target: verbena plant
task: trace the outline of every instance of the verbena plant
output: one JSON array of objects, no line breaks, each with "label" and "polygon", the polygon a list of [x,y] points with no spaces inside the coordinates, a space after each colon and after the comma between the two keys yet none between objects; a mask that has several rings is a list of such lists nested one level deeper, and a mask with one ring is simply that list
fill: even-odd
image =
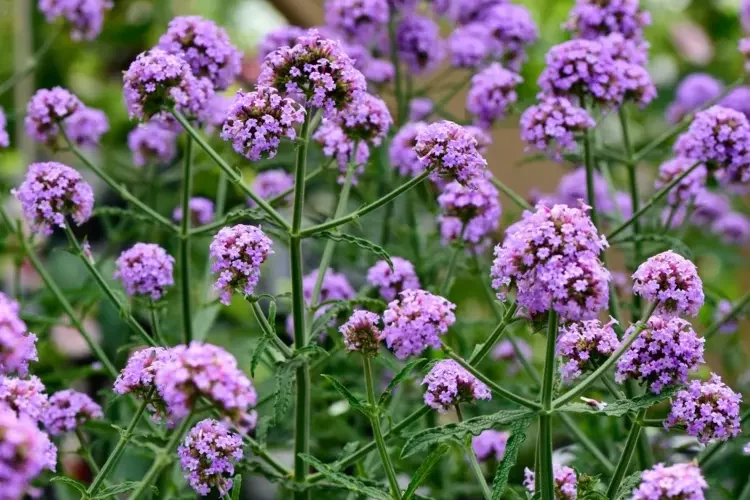
[{"label": "verbena plant", "polygon": [[[735,331],[749,297],[718,303],[716,321],[699,337],[691,323],[706,302],[703,283],[684,240],[691,227],[708,228],[731,245],[745,243],[750,232],[745,216],[731,210],[730,195],[744,192],[750,180],[750,125],[738,98],[705,76],[684,85],[668,115],[674,126],[637,149],[630,141],[628,109],[648,105],[657,93],[645,67],[649,53],[642,31],[650,18],[637,2],[578,0],[565,25],[573,39],[551,48],[538,83],[539,101],[520,115],[521,140],[543,157],[583,166],[565,176],[556,192],[528,202],[492,175],[484,158],[491,128],[515,107],[525,49],[539,37],[527,9],[504,1],[329,0],[323,31],[282,28],[264,39],[257,87],[228,99],[217,94],[232,85],[240,69],[240,55],[222,28],[200,17],[175,17],[156,47],[138,56],[123,74],[124,98],[131,119],[142,122],[127,138],[135,166],[151,171],[150,184],[171,174],[182,181],[180,204],[170,216],[161,213],[157,192],[120,181],[116,172],[89,159],[108,127],[106,116],[63,88],[41,89],[14,115],[31,138],[102,179],[124,203],[119,206],[94,205],[94,190],[76,169],[56,161],[29,164],[24,181],[11,191],[21,209],[0,208],[20,277],[27,260],[45,284],[39,293],[26,297],[20,285],[0,299],[0,498],[16,499],[57,482],[85,499],[214,496],[240,499],[240,477],[262,476],[278,484],[280,495],[298,498],[571,498],[702,499],[710,484],[718,497],[750,498],[746,477],[710,478],[709,467],[742,432],[741,398],[714,373],[704,379],[690,376],[704,363],[704,344],[717,333]],[[99,362],[82,372],[62,374],[62,386],[97,375],[107,390],[94,396],[66,388],[48,396],[41,380],[33,375],[37,338],[26,326],[49,323],[42,312],[54,302]],[[106,301],[114,305],[133,335],[124,364],[99,344],[85,321],[79,297],[54,280],[38,253],[58,244],[62,234]],[[63,17],[74,39],[97,37],[110,3],[39,1],[48,21]],[[255,319],[241,325],[256,338],[246,364],[210,341],[224,306],[247,308]],[[59,460],[55,442],[74,432],[91,481],[54,473]],[[474,76],[442,92],[435,85],[416,89],[413,77],[437,68],[445,57]],[[110,234],[141,234],[110,249],[93,248],[83,233],[92,217],[119,224]],[[336,177],[334,213],[323,215],[305,201],[306,192],[324,176]],[[287,260],[292,292],[269,294],[263,276],[272,254]],[[639,193],[638,170],[674,141],[673,158],[661,164],[650,198]],[[492,320],[448,300],[456,278],[486,301]],[[215,199],[193,197],[197,164],[219,171]],[[643,430],[686,435],[696,447],[658,449]],[[449,119],[445,104],[468,82],[467,120]],[[620,118],[622,145],[602,140],[597,125],[605,119]],[[607,269],[611,247],[625,254],[632,281]],[[545,331],[541,372],[522,335]],[[134,448],[150,466],[140,475],[117,465]],[[489,259],[501,221],[500,193],[510,201],[510,221]],[[32,71],[49,44],[0,90],[5,93]],[[249,207],[228,211],[229,183],[248,200]],[[526,440],[534,451],[523,478],[517,464]],[[113,249],[119,252],[112,280],[101,267]],[[436,16],[456,26],[447,41],[441,39]],[[246,182],[240,157],[262,170]],[[0,113],[0,143],[7,147],[6,116]],[[500,363],[510,360],[507,375],[485,361],[488,356]],[[626,186],[617,186],[613,168],[625,171]],[[270,379],[258,393],[249,376]],[[556,444],[575,451],[575,458],[553,452]],[[293,442],[291,467],[279,454]],[[112,444],[93,446],[94,434],[106,436]],[[231,144],[238,156],[222,150],[218,137]],[[280,168],[265,169],[281,149]],[[375,94],[394,91],[390,106]],[[194,266],[206,253],[211,266]]]}]

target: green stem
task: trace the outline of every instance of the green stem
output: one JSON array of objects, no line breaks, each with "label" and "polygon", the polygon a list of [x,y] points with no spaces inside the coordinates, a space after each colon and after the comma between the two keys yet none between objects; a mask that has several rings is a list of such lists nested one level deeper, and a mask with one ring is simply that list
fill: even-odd
[{"label": "green stem", "polygon": [[[445,298],[450,291],[460,255],[464,249],[464,235],[468,224],[464,223],[455,246],[445,277],[439,291],[439,295]],[[415,226],[414,230],[416,230]]]},{"label": "green stem", "polygon": [[64,26],[60,26],[60,28],[51,36],[44,43],[32,56],[24,67],[15,73],[7,80],[0,84],[0,98],[2,96],[21,82],[36,69],[42,58],[54,44],[58,37],[64,30]]},{"label": "green stem", "polygon": [[493,175],[490,179],[493,185],[507,196],[518,206],[523,210],[531,210],[533,207],[520,196],[494,176]]},{"label": "green stem", "polygon": [[623,479],[627,472],[633,455],[636,449],[642,429],[641,421],[644,417],[647,410],[644,409],[639,412],[633,422],[625,446],[609,484],[607,491],[607,497],[613,499],[619,488]]},{"label": "green stem", "polygon": [[389,483],[392,498],[395,500],[401,500],[401,490],[398,483],[394,467],[390,459],[382,433],[380,426],[380,417],[378,411],[377,401],[375,397],[371,363],[369,357],[362,356],[368,401],[371,413],[369,417],[379,455]]},{"label": "green stem", "polygon": [[[422,260],[421,250],[420,233],[412,193],[407,193],[405,196],[406,214],[407,225],[411,228],[409,232],[412,250],[417,269],[420,269]],[[389,207],[393,207],[392,203]]]},{"label": "green stem", "polygon": [[259,303],[257,301],[252,304],[253,312],[258,323],[265,335],[269,336],[277,347],[288,360],[293,356],[293,352],[291,350],[276,334],[262,310]]},{"label": "green stem", "polygon": [[750,500],[750,477],[748,477],[748,478],[743,489],[738,497],[738,500]]},{"label": "green stem", "polygon": [[609,459],[604,454],[582,431],[575,423],[570,415],[559,411],[557,414],[565,426],[573,436],[582,446],[588,452],[600,463],[607,473],[611,474],[614,470],[615,467]]},{"label": "green stem", "polygon": [[712,324],[705,332],[703,336],[707,340],[714,336],[718,332],[721,327],[738,316],[743,311],[750,301],[750,293],[746,293],[739,301],[738,300],[727,315]]},{"label": "green stem", "polygon": [[554,377],[556,360],[556,344],[558,329],[558,314],[553,310],[549,310],[547,344],[541,393],[542,411],[539,415],[539,461],[540,487],[541,494],[543,499],[554,499],[554,477],[552,459],[553,448],[551,422],[553,406],[552,402]]},{"label": "green stem", "polygon": [[[208,155],[221,169],[234,184],[235,184],[278,224],[284,229],[289,230],[291,225],[265,200],[256,194],[244,181],[241,174],[234,168],[227,163],[206,141],[192,126],[184,115],[177,111],[172,110],[173,115],[183,128],[192,138]],[[306,151],[309,138],[304,134],[306,143],[298,147]],[[302,176],[302,181],[304,185],[304,176]]]},{"label": "green stem", "polygon": [[364,206],[348,215],[307,228],[299,232],[300,238],[306,238],[325,230],[329,230],[344,224],[354,221],[391,201],[401,194],[406,192],[415,187],[428,177],[432,171],[427,170],[426,171],[404,183],[386,195],[371,203]]},{"label": "green stem", "polygon": [[191,274],[190,251],[190,232],[191,220],[190,201],[192,190],[192,139],[189,134],[186,138],[186,144],[183,173],[182,202],[182,216],[180,230],[181,237],[179,246],[181,267],[181,295],[183,338],[185,344],[191,343],[193,336],[191,298]]},{"label": "green stem", "polygon": [[75,433],[79,441],[79,453],[88,465],[91,471],[95,475],[99,475],[100,470],[97,464],[92,455],[86,439],[83,433],[80,428],[76,428]]},{"label": "green stem", "polygon": [[[619,116],[623,139],[624,146],[627,158],[628,182],[631,200],[632,210],[634,214],[640,210],[640,200],[639,189],[637,181],[637,164],[633,157],[633,150],[629,132],[627,111],[625,105],[619,109]],[[642,263],[642,242],[637,239],[634,242],[634,268]],[[634,294],[633,299],[633,317],[640,317],[641,301],[640,296]],[[637,237],[641,232],[641,228],[640,219],[634,219],[632,233]]]},{"label": "green stem", "polygon": [[585,163],[586,179],[586,186],[588,203],[591,207],[589,214],[594,225],[598,230],[599,224],[596,195],[594,187],[594,175],[595,171],[594,158],[594,150],[592,142],[591,131],[587,128],[584,132],[583,142]]},{"label": "green stem", "polygon": [[[466,437],[464,444],[465,451],[469,460],[471,470],[480,486],[484,496],[485,500],[492,500],[492,493],[487,483],[484,475],[478,462],[476,455],[473,450],[472,443],[472,439],[471,434]],[[463,423],[464,419],[459,405],[457,403],[455,407],[458,421]]]},{"label": "green stem", "polygon": [[149,313],[153,335],[159,345],[166,346],[167,344],[162,337],[161,332],[159,317],[159,313],[156,305],[152,300],[149,306]]}]

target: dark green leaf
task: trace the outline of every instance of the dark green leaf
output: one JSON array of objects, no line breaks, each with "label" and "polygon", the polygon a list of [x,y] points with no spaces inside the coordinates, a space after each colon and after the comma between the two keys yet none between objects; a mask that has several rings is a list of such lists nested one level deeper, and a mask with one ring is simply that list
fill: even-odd
[{"label": "dark green leaf", "polygon": [[358,297],[350,300],[330,300],[319,303],[314,309],[316,311],[321,308],[333,304],[346,304],[349,309],[353,309],[357,306],[361,306],[372,311],[379,310],[383,310],[387,308],[387,304],[384,300],[365,297]]},{"label": "dark green leaf", "polygon": [[601,409],[589,404],[576,402],[567,404],[559,408],[559,411],[579,413],[593,413],[619,417],[645,409],[657,404],[664,400],[673,396],[683,387],[679,386],[671,386],[664,389],[658,394],[654,394],[650,392],[644,395],[636,397],[631,400],[619,400],[607,404],[607,406]]},{"label": "dark green leaf", "polygon": [[94,209],[92,215],[95,216],[113,216],[127,218],[140,222],[144,222],[150,224],[154,221],[148,216],[138,212],[131,210],[118,207],[106,206],[102,206]]},{"label": "dark green leaf", "polygon": [[379,500],[391,500],[390,495],[379,489],[365,484],[356,478],[334,470],[311,455],[305,454],[300,454],[301,459],[316,468],[321,474],[334,484],[346,490],[360,495],[364,495]]},{"label": "dark green leaf", "polygon": [[313,320],[309,341],[314,342],[320,334],[320,333],[324,331],[329,323],[342,312],[349,309],[350,307],[346,301],[340,301],[330,305],[328,309]]},{"label": "dark green leaf", "polygon": [[502,410],[494,414],[475,417],[460,423],[454,423],[439,427],[427,429],[416,433],[411,436],[403,447],[401,454],[402,458],[408,457],[429,447],[451,439],[463,440],[469,434],[478,435],[485,430],[500,425],[506,425],[534,414],[532,410],[524,409],[518,410]]},{"label": "dark green leaf", "polygon": [[262,357],[265,352],[268,345],[272,340],[270,334],[264,334],[258,341],[254,350],[252,354],[250,368],[251,377],[255,377],[255,371]]},{"label": "dark green leaf", "polygon": [[342,384],[334,378],[328,375],[320,375],[331,384],[340,394],[346,398],[351,406],[357,410],[368,416],[369,416],[369,412],[365,407],[363,402],[362,402],[355,396]]},{"label": "dark green leaf", "polygon": [[437,448],[426,457],[417,470],[412,476],[412,478],[403,496],[403,500],[409,500],[414,497],[416,490],[432,469],[439,461],[442,457],[450,448],[446,443]]},{"label": "dark green leaf", "polygon": [[[124,481],[126,482],[119,483],[115,485],[103,487],[100,491],[92,500],[103,500],[130,491],[134,490],[140,486],[141,482],[139,481]],[[158,490],[155,486],[151,486],[152,491],[158,496]]]},{"label": "dark green leaf", "polygon": [[505,452],[496,472],[492,485],[492,500],[500,500],[502,497],[507,485],[510,472],[516,462],[519,450],[526,437],[527,430],[533,419],[529,416],[515,421],[511,425],[511,433],[506,445]]},{"label": "dark green leaf", "polygon": [[233,480],[231,500],[239,500],[240,496],[242,481],[242,476],[238,474],[234,476]]},{"label": "dark green leaf", "polygon": [[624,500],[625,498],[629,498],[630,493],[640,484],[642,471],[638,471],[626,477],[622,482],[615,496],[615,500]]},{"label": "dark green leaf", "polygon": [[285,363],[280,366],[275,375],[276,381],[276,390],[273,397],[274,417],[274,423],[278,424],[286,414],[290,405],[290,401],[293,384],[293,374],[296,367],[296,363]]},{"label": "dark green leaf", "polygon": [[276,331],[276,324],[275,326],[276,318],[277,306],[275,300],[271,300],[269,303],[268,318],[268,322],[275,334]]},{"label": "dark green leaf", "polygon": [[86,495],[87,488],[85,485],[71,478],[64,476],[55,476],[50,479],[51,482],[60,482],[70,486],[74,488],[79,491],[82,495]]},{"label": "dark green leaf", "polygon": [[388,385],[381,395],[378,402],[378,406],[382,406],[386,404],[395,388],[402,382],[409,377],[412,371],[423,368],[422,367],[426,364],[428,360],[424,358],[418,359],[410,362],[399,371],[389,383]]},{"label": "dark green leaf", "polygon": [[352,442],[348,442],[337,455],[336,460],[337,462],[347,456],[352,454],[359,449],[359,441],[354,441]]},{"label": "dark green leaf", "polygon": [[301,348],[295,350],[294,354],[295,358],[305,358],[309,359],[319,355],[322,356],[328,356],[329,354],[326,350],[315,344],[311,344]]},{"label": "dark green leaf", "polygon": [[353,236],[345,233],[341,233],[330,231],[322,231],[314,235],[314,237],[332,240],[338,242],[346,242],[357,246],[370,252],[386,261],[390,268],[393,270],[393,265],[390,256],[386,250],[380,246],[366,239]]}]

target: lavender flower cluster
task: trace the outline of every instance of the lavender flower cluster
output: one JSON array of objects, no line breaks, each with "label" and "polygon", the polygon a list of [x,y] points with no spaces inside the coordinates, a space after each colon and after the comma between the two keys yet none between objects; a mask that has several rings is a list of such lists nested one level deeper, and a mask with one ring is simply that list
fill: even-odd
[{"label": "lavender flower cluster", "polygon": [[620,343],[612,326],[614,319],[607,324],[603,325],[597,320],[586,321],[569,323],[561,327],[557,343],[557,355],[562,357],[563,361],[559,369],[563,380],[571,381],[581,376],[586,370],[595,369],[618,348]]},{"label": "lavender flower cluster", "polygon": [[184,439],[178,450],[178,455],[181,467],[185,473],[185,478],[193,489],[203,496],[208,495],[212,489],[216,488],[221,495],[226,495],[232,487],[233,481],[229,478],[233,476],[235,469],[234,464],[243,458],[243,445],[242,438],[228,429],[224,424],[212,419],[205,419],[193,426]]},{"label": "lavender flower cluster", "polygon": [[444,360],[435,364],[422,381],[422,385],[426,385],[426,391],[424,397],[425,404],[443,413],[447,412],[449,408],[464,402],[472,403],[477,400],[491,400],[491,394],[489,388],[456,362],[452,360]]},{"label": "lavender flower cluster", "polygon": [[38,360],[36,345],[37,336],[29,331],[24,321],[19,317],[20,307],[17,302],[0,291],[0,376],[15,373],[22,377],[28,376],[29,362]]}]

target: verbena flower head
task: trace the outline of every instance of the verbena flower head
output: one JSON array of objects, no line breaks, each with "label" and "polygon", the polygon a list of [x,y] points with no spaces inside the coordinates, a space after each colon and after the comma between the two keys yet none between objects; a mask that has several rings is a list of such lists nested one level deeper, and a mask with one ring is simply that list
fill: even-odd
[{"label": "verbena flower head", "polygon": [[130,355],[125,366],[116,379],[113,388],[115,393],[122,395],[131,393],[140,399],[145,399],[155,387],[154,382],[155,376],[160,367],[170,357],[170,350],[162,347],[148,347],[136,351]]},{"label": "verbena flower head", "polygon": [[436,14],[444,16],[459,25],[464,25],[482,19],[491,8],[495,6],[507,3],[507,0],[430,0],[432,7]]},{"label": "verbena flower head", "polygon": [[4,111],[2,107],[0,107],[0,148],[7,148],[10,144],[10,140],[9,135],[7,129],[7,118]]},{"label": "verbena flower head", "polygon": [[562,159],[562,153],[575,151],[577,147],[576,135],[594,127],[596,123],[586,110],[575,105],[567,98],[551,97],[543,97],[539,103],[526,109],[520,118],[521,138],[527,145],[527,150],[532,148],[541,152],[545,152],[558,161]]},{"label": "verbena flower head", "polygon": [[91,147],[98,145],[102,136],[109,130],[109,123],[106,115],[103,111],[96,109],[87,107],[83,107],[64,120],[64,128],[69,138],[77,145]]},{"label": "verbena flower head", "polygon": [[189,64],[177,55],[170,54],[158,48],[154,48],[138,55],[123,75],[125,101],[130,117],[144,120],[163,113],[164,108],[173,108],[190,116],[199,116],[213,96],[213,87],[208,79],[195,77],[192,72]]},{"label": "verbena flower head", "polygon": [[510,106],[516,102],[518,97],[516,88],[523,80],[519,75],[501,67],[498,63],[494,63],[476,74],[472,79],[471,86],[467,96],[466,108],[475,117],[475,121],[484,128],[489,128],[496,121],[504,118]]},{"label": "verbena flower head", "polygon": [[40,430],[34,421],[26,417],[18,416],[12,411],[5,408],[0,408],[0,483],[3,487],[0,497],[4,500],[16,500],[25,498],[31,487],[31,482],[46,469],[54,472],[56,468],[57,456],[57,449],[46,434]]},{"label": "verbena flower head", "polygon": [[258,86],[255,91],[247,93],[238,91],[230,107],[222,128],[221,138],[232,143],[234,151],[255,162],[264,156],[271,158],[275,157],[282,138],[286,137],[292,139],[296,138],[295,126],[302,123],[305,118],[305,110],[291,99],[283,97],[275,88]]},{"label": "verbena flower head", "polygon": [[619,105],[622,101],[624,93],[623,77],[619,72],[616,64],[610,54],[602,44],[596,41],[575,39],[552,47],[546,55],[546,67],[540,76],[538,82],[539,86],[544,92],[555,96],[573,99],[585,94],[593,98],[604,107],[611,107]]},{"label": "verbena flower head", "polygon": [[616,67],[621,79],[623,88],[623,100],[633,102],[643,109],[657,96],[657,90],[647,69],[640,65],[622,61],[615,61]]},{"label": "verbena flower head", "polygon": [[297,44],[291,47],[281,47],[267,56],[258,79],[259,86],[270,86],[304,102],[306,107],[321,108],[330,116],[333,112],[344,108],[366,90],[365,78],[359,70],[355,69],[353,60],[343,51],[339,42],[324,38],[315,30],[310,30],[307,34],[297,39]]},{"label": "verbena flower head", "polygon": [[739,319],[744,317],[744,315],[741,311],[733,316],[732,318],[728,319],[729,314],[734,309],[734,305],[731,300],[721,299],[716,305],[713,318],[713,322],[722,322],[721,326],[719,327],[718,332],[724,334],[732,333],[736,332],[739,324]]},{"label": "verbena flower head", "polygon": [[694,73],[684,78],[677,87],[675,96],[675,100],[667,109],[667,121],[673,124],[678,122],[690,113],[697,110],[709,102],[719,97],[723,90],[723,84],[711,75],[703,73]]},{"label": "verbena flower head", "polygon": [[477,400],[491,400],[490,389],[455,361],[450,359],[437,362],[425,377],[421,384],[427,386],[424,398],[425,404],[445,414],[451,407],[460,403],[473,403]]},{"label": "verbena flower head", "polygon": [[[517,374],[522,366],[521,361],[512,342],[507,339],[502,339],[493,350],[491,356],[494,361],[503,361],[509,363],[507,373],[511,375]],[[524,358],[529,359],[533,356],[533,351],[530,345],[525,341],[521,339],[514,339],[519,352]]]},{"label": "verbena flower head", "polygon": [[396,29],[396,38],[395,42],[398,50],[399,57],[407,66],[411,72],[418,74],[426,73],[436,69],[445,56],[445,44],[440,35],[440,27],[431,19],[417,14],[411,13],[403,19]]},{"label": "verbena flower head", "polygon": [[688,130],[679,137],[674,147],[675,152],[682,156],[706,163],[712,163],[719,167],[729,167],[736,164],[742,165],[746,164],[750,155],[750,121],[740,112],[716,105],[706,110],[697,113]]},{"label": "verbena flower head", "polygon": [[174,54],[188,63],[194,76],[201,78],[208,78],[216,90],[224,90],[233,82],[240,71],[241,63],[241,52],[232,44],[226,31],[211,21],[198,16],[177,16],[170,21],[166,32],[160,37],[157,47],[170,54]]},{"label": "verbena flower head", "polygon": [[379,351],[379,345],[383,338],[383,334],[381,330],[378,326],[380,322],[380,318],[377,314],[363,310],[356,310],[351,316],[338,330],[343,336],[345,345],[348,351],[358,351],[364,356],[370,358],[377,356]]},{"label": "verbena flower head", "polygon": [[22,206],[24,216],[31,226],[32,230],[44,234],[52,234],[52,226],[65,227],[66,218],[70,217],[77,225],[82,225],[91,217],[94,201],[93,191],[91,187],[76,170],[57,162],[46,162],[44,163],[33,163],[29,165],[24,181],[17,189],[12,190],[12,194],[18,199]]},{"label": "verbena flower head", "polygon": [[410,261],[400,257],[395,256],[390,259],[393,265],[393,270],[385,260],[380,260],[367,271],[367,282],[372,286],[377,288],[381,297],[387,301],[391,301],[395,299],[400,292],[410,289],[421,289],[420,282],[413,265]]},{"label": "verbena flower head", "polygon": [[26,324],[19,316],[21,306],[14,300],[0,291],[0,376],[15,373],[22,377],[27,376],[29,362],[38,360],[36,345],[37,336],[28,331]]},{"label": "verbena flower head", "polygon": [[261,63],[268,55],[282,47],[291,47],[296,45],[298,38],[305,35],[308,32],[304,29],[296,26],[281,26],[268,32],[260,42],[257,48],[259,59]]},{"label": "verbena flower head", "polygon": [[213,134],[216,130],[221,131],[228,114],[234,98],[221,94],[215,94],[209,101],[203,114],[202,115],[202,120],[205,127],[205,132]]},{"label": "verbena flower head", "polygon": [[489,152],[489,148],[492,143],[492,136],[484,129],[480,127],[473,125],[469,125],[464,128],[469,134],[472,137],[477,141],[476,150],[480,155],[485,156]]},{"label": "verbena flower head", "polygon": [[[556,192],[558,202],[570,206],[578,206],[582,200],[587,204],[594,205],[588,197],[586,177],[587,175],[585,167],[580,167],[563,175],[558,184]],[[593,171],[593,180],[594,194],[597,210],[603,213],[612,213],[615,208],[614,202],[611,198],[608,185],[606,179],[597,171]]]},{"label": "verbena flower head", "polygon": [[719,101],[719,105],[743,113],[750,121],[750,87],[746,86],[742,86],[733,89]]},{"label": "verbena flower head", "polygon": [[643,28],[651,24],[651,18],[649,13],[641,9],[639,0],[577,0],[563,28],[569,30],[576,38],[595,39],[613,33],[619,33],[628,38],[643,38]]},{"label": "verbena flower head", "polygon": [[[325,302],[333,300],[347,300],[355,297],[356,293],[349,282],[345,275],[329,268],[326,272],[323,279],[320,291],[318,302]],[[314,288],[318,278],[318,271],[315,270],[303,277],[303,295],[307,304],[310,305]]]},{"label": "verbena flower head", "polygon": [[485,25],[490,33],[490,51],[493,57],[500,60],[503,65],[514,72],[520,71],[521,66],[526,59],[525,48],[537,41],[539,36],[538,29],[526,7],[509,2],[493,2],[496,4],[485,10],[477,21]]},{"label": "verbena flower head", "polygon": [[25,417],[37,422],[41,420],[47,407],[48,397],[45,391],[45,387],[39,378],[33,375],[26,379],[21,379],[13,377],[0,377],[0,409],[4,407],[8,408],[14,412],[20,417]]},{"label": "verbena flower head", "polygon": [[226,496],[231,489],[233,482],[230,478],[234,476],[235,469],[234,464],[243,459],[243,441],[240,435],[230,431],[225,424],[212,419],[204,419],[193,426],[183,440],[177,452],[186,481],[196,492],[203,496],[208,495],[215,487],[221,496]]},{"label": "verbena flower head", "polygon": [[392,166],[404,177],[418,175],[423,172],[425,167],[421,161],[419,156],[415,149],[417,142],[417,137],[429,126],[424,122],[412,122],[406,124],[395,134],[390,143],[389,153]]},{"label": "verbena flower head", "polygon": [[447,41],[447,46],[450,54],[451,64],[457,68],[465,68],[472,69],[480,67],[487,59],[489,55],[492,43],[490,40],[491,33],[485,23],[480,22],[476,22],[463,26],[457,27],[450,36]]},{"label": "verbena flower head", "polygon": [[615,61],[620,61],[644,67],[648,64],[649,57],[648,53],[650,44],[642,39],[625,38],[621,33],[613,33],[597,39],[610,54]]},{"label": "verbena flower head", "polygon": [[134,165],[138,167],[143,167],[150,163],[161,164],[169,164],[175,159],[177,152],[176,141],[177,143],[177,134],[159,123],[154,121],[140,124],[128,134],[127,142],[128,146],[132,153],[132,160]]},{"label": "verbena flower head", "polygon": [[443,244],[447,246],[450,242],[460,239],[478,249],[489,243],[489,238],[498,229],[502,210],[499,198],[499,192],[490,181],[484,178],[479,178],[474,181],[475,190],[454,181],[445,186],[437,200],[442,212],[438,217]]},{"label": "verbena flower head", "polygon": [[711,223],[730,211],[730,203],[726,196],[706,190],[702,190],[696,197],[694,203],[694,210],[690,220],[696,225],[703,226]]},{"label": "verbena flower head", "polygon": [[409,121],[419,121],[428,118],[433,113],[434,105],[432,99],[425,97],[415,97],[409,101]]},{"label": "verbena flower head", "polygon": [[[294,177],[283,169],[272,169],[263,171],[257,174],[253,180],[251,187],[254,192],[264,200],[269,200],[287,191],[294,186]],[[284,203],[290,203],[293,197],[292,192],[284,198]],[[248,205],[253,208],[256,204],[252,199],[248,198]]]},{"label": "verbena flower head", "polygon": [[158,367],[154,381],[159,392],[166,405],[170,417],[177,421],[181,420],[187,416],[199,397],[205,397],[227,418],[240,428],[246,431],[253,430],[257,421],[257,413],[251,409],[257,403],[257,394],[250,380],[238,367],[236,359],[223,348],[210,344],[193,341],[188,345],[180,345],[170,349],[170,356]]},{"label": "verbena flower head", "polygon": [[[555,500],[576,500],[577,496],[577,478],[575,470],[571,467],[554,464],[553,470],[554,482],[554,496]],[[525,467],[524,474],[525,478],[523,484],[530,493],[534,495],[535,489],[535,472]]]},{"label": "verbena flower head", "polygon": [[[697,369],[699,364],[704,362],[703,355],[705,339],[698,337],[689,322],[679,318],[663,318],[659,316],[652,316],[647,322],[646,327],[617,363],[616,382],[621,383],[629,378],[647,385],[653,393],[659,394],[662,389],[670,385],[687,383],[689,371]],[[625,332],[625,337],[630,336],[636,327],[632,326]]]},{"label": "verbena flower head", "polygon": [[560,332],[557,342],[557,355],[562,357],[563,361],[559,368],[563,380],[569,382],[579,377],[586,371],[595,369],[609,357],[619,347],[620,342],[612,326],[614,320],[604,325],[598,320],[589,320],[587,321],[567,323],[560,328]]},{"label": "verbena flower head", "polygon": [[121,281],[128,295],[147,297],[153,300],[159,300],[166,292],[167,288],[174,284],[173,271],[174,258],[166,252],[163,248],[156,244],[144,243],[138,243],[121,253],[115,264],[114,278]]},{"label": "verbena flower head", "polygon": [[[668,203],[673,206],[685,203],[690,201],[698,195],[706,186],[707,172],[706,166],[701,164],[679,182],[676,186],[671,189],[667,195]],[[662,164],[659,168],[657,180],[656,178],[654,187],[657,191],[663,188],[694,165],[697,161],[684,157],[676,157]]]},{"label": "verbena flower head", "polygon": [[218,276],[213,288],[219,292],[221,302],[226,305],[230,304],[232,294],[237,288],[247,295],[253,294],[260,276],[260,267],[272,252],[272,242],[262,231],[259,227],[240,224],[234,226],[222,228],[217,234],[210,245],[210,256],[213,260],[211,271]]},{"label": "verbena flower head", "polygon": [[743,397],[723,383],[720,376],[712,373],[709,382],[704,382],[697,380],[692,381],[687,388],[678,392],[673,401],[670,413],[664,425],[667,430],[681,424],[686,426],[688,434],[697,438],[701,443],[706,444],[712,441],[724,441],[738,436],[741,430],[740,415],[740,404]]},{"label": "verbena flower head", "polygon": [[465,128],[453,122],[444,120],[428,125],[417,134],[414,149],[425,169],[433,169],[432,177],[454,180],[471,187],[474,180],[482,175],[486,168],[487,162],[477,150],[477,141]]},{"label": "verbena flower head", "polygon": [[27,104],[24,122],[26,134],[34,140],[52,148],[56,148],[58,144],[58,138],[60,131],[60,126],[65,120],[84,107],[81,101],[69,91],[61,87],[54,87],[50,89],[41,89],[36,91]]},{"label": "verbena flower head", "polygon": [[356,141],[364,141],[376,145],[380,145],[394,122],[386,104],[383,100],[368,93],[364,93],[352,103],[333,118],[350,139]]},{"label": "verbena flower head", "polygon": [[352,180],[352,184],[357,184],[359,175],[363,173],[370,156],[370,149],[367,143],[362,141],[356,141],[349,137],[344,130],[339,124],[332,120],[324,119],[318,129],[313,135],[313,139],[321,145],[323,153],[327,157],[335,159],[338,166],[340,174],[338,178],[338,183],[343,183],[350,168],[354,169]]},{"label": "verbena flower head", "polygon": [[49,402],[43,414],[42,419],[44,427],[51,435],[55,436],[73,431],[86,422],[91,420],[104,418],[101,406],[93,401],[87,394],[72,390],[64,390],[55,393],[49,398]]},{"label": "verbena flower head", "polygon": [[388,348],[392,350],[398,359],[405,359],[410,356],[420,355],[427,347],[439,348],[440,344],[440,336],[447,333],[449,327],[455,323],[454,311],[456,306],[444,298],[422,290],[410,289],[400,292],[398,298],[389,303],[387,308],[383,315],[383,320],[385,327],[383,332]]},{"label": "verbena flower head", "polygon": [[495,258],[491,272],[492,285],[501,300],[505,297],[506,290],[515,285],[518,291],[518,304],[532,314],[541,313],[553,308],[566,320],[592,319],[607,305],[610,274],[601,264],[597,256],[608,246],[606,239],[600,235],[586,213],[589,207],[573,208],[563,205],[546,206],[539,204],[534,212],[525,212],[522,219],[507,229],[505,241],[495,247]]},{"label": "verbena flower head", "polygon": [[[194,197],[189,200],[189,210],[192,226],[209,224],[214,218],[214,204],[212,200],[202,197]],[[173,211],[172,218],[177,222],[181,222],[183,214],[182,211],[182,206],[177,206]]]},{"label": "verbena flower head", "polygon": [[74,41],[89,40],[95,39],[102,30],[105,12],[113,7],[113,2],[108,0],[39,0],[39,9],[44,15],[47,22],[52,22],[61,17],[71,26],[71,37]]},{"label": "verbena flower head", "polygon": [[690,261],[670,250],[656,255],[641,264],[633,275],[634,284],[633,289],[634,293],[649,301],[658,303],[655,313],[666,317],[680,315],[696,316],[704,302],[703,282],[698,275],[696,266]]},{"label": "verbena flower head", "polygon": [[509,438],[509,433],[491,429],[487,429],[478,435],[472,437],[472,448],[479,462],[488,460],[492,458],[499,462],[503,459],[507,442]]},{"label": "verbena flower head", "polygon": [[729,212],[713,222],[711,229],[716,234],[726,243],[732,245],[742,245],[746,243],[750,240],[750,220],[743,213],[737,212]]},{"label": "verbena flower head", "polygon": [[685,463],[668,466],[659,463],[651,469],[642,472],[640,485],[632,493],[632,500],[669,500],[673,499],[688,500],[705,500],[703,490],[708,489],[708,484],[705,480],[698,465],[694,463]]},{"label": "verbena flower head", "polygon": [[325,4],[325,18],[327,26],[342,34],[348,39],[364,44],[372,42],[378,35],[382,34],[388,22],[389,16],[389,9],[388,0],[327,0]]}]

